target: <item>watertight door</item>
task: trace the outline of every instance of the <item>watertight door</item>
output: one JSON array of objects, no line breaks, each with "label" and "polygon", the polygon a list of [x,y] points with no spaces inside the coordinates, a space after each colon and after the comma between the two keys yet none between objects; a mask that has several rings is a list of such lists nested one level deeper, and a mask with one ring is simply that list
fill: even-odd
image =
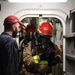
[{"label": "watertight door", "polygon": [[66,36],[63,37],[66,39],[66,47],[65,45],[66,49],[66,56],[65,54],[66,58],[66,75],[74,75],[75,73],[75,9],[74,9],[70,11],[70,15],[68,17],[67,15],[66,24]]}]

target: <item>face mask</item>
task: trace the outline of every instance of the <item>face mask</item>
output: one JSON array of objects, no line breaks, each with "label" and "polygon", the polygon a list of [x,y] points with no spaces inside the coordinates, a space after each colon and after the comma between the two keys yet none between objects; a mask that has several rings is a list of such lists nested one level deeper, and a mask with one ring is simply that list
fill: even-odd
[{"label": "face mask", "polygon": [[48,46],[49,46],[50,38],[51,37],[45,36],[40,36],[40,41],[39,39],[41,51],[42,49],[43,51],[47,50]]},{"label": "face mask", "polygon": [[16,28],[15,31],[14,30],[12,36],[15,38],[16,37],[18,32]]}]

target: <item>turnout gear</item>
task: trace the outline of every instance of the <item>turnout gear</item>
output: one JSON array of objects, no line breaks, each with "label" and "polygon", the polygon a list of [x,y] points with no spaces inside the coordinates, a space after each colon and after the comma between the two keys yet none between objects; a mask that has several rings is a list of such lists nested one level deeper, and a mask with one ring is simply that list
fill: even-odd
[{"label": "turnout gear", "polygon": [[[54,45],[55,51],[52,51],[52,49],[50,48],[49,52],[47,50],[44,52],[41,51],[40,48],[37,48],[37,50],[36,50],[36,55],[35,56],[33,56],[31,51],[31,42],[28,43],[27,46],[25,46],[24,50],[23,50],[23,60],[25,64],[25,68],[28,69],[27,71],[30,72],[31,74],[36,75],[36,73],[39,73],[40,75],[44,75],[45,73],[50,73],[52,68],[51,69],[52,65],[54,65],[58,63],[58,58],[56,57],[59,54],[59,50],[58,47],[55,44],[53,44]],[[32,69],[33,71],[30,71],[29,69]],[[39,50],[38,49],[39,49]],[[48,75],[48,74],[47,74]]]},{"label": "turnout gear", "polygon": [[[50,37],[52,33],[52,27],[49,23],[45,22],[46,23],[42,23],[41,27],[40,25],[39,27],[38,31],[39,29],[38,33],[39,31],[39,36],[37,36],[38,40],[38,44],[36,45],[34,45],[36,52],[36,53],[34,56],[32,52],[32,46],[31,48],[32,44],[32,40],[31,40],[26,44],[28,45],[25,45],[23,52],[23,62],[25,63],[25,67],[27,71],[28,73],[29,71],[30,75],[33,75],[31,74],[36,75],[37,75],[38,72],[39,75],[43,75],[48,74],[46,75],[50,74],[50,73],[52,70],[52,66],[58,63],[58,61],[59,63],[58,58],[56,58],[58,54],[59,56],[60,51],[57,46],[56,44],[55,46],[55,44],[51,42]],[[34,41],[36,41],[35,38]]]},{"label": "turnout gear", "polygon": [[[36,57],[35,56],[32,56],[32,52],[31,52],[31,42],[28,43],[28,46],[25,47],[23,51],[23,60],[25,62],[25,66],[27,69],[32,69],[33,71],[31,73],[33,73],[34,75],[36,75],[35,73],[43,74],[44,75],[44,73],[51,71],[51,68],[48,66],[48,62],[46,60],[45,61],[44,60],[43,61],[40,60],[38,52],[37,53],[36,55],[37,55]],[[38,63],[35,63],[35,59],[37,57],[37,59],[36,60],[38,60]],[[28,70],[30,72],[30,70]],[[38,56],[38,57],[37,56]],[[35,57],[35,58],[34,58]],[[42,64],[43,63],[43,64]]]}]

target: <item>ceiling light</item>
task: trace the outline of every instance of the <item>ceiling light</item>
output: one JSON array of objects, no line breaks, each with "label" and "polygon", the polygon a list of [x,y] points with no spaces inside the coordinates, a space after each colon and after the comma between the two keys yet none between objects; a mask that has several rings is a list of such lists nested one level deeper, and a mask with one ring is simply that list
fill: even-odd
[{"label": "ceiling light", "polygon": [[67,2],[67,0],[8,0],[8,2],[21,3],[31,3],[44,2],[54,2],[52,3],[59,2]]}]

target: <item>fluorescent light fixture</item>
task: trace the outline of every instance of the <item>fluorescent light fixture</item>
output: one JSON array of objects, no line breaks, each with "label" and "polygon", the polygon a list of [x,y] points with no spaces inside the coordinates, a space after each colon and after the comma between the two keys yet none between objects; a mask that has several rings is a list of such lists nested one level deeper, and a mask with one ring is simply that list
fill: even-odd
[{"label": "fluorescent light fixture", "polygon": [[53,3],[60,2],[67,2],[67,0],[8,0],[8,2],[19,3],[35,3],[40,2],[38,3],[43,2],[49,2]]}]

